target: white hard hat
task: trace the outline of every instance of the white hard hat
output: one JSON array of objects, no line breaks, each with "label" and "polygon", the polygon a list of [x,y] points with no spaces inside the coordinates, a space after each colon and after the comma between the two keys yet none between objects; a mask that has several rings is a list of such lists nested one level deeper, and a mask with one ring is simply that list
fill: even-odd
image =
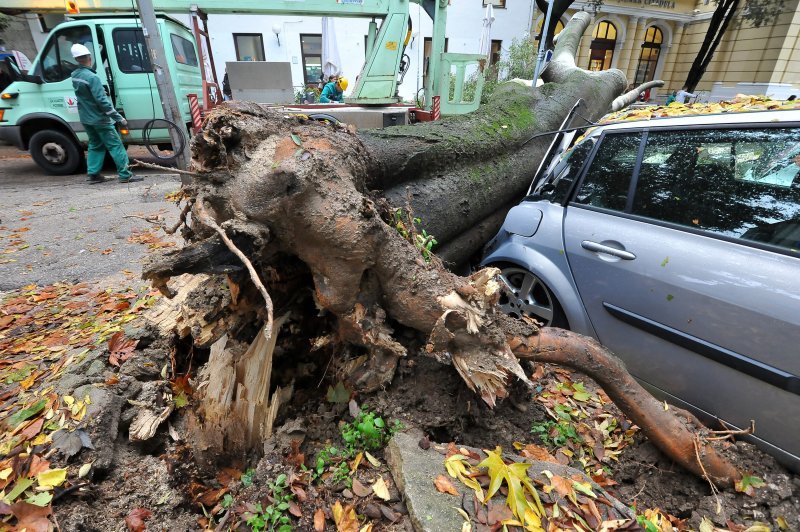
[{"label": "white hard hat", "polygon": [[90,51],[87,47],[80,43],[72,44],[71,51],[73,58],[76,58],[84,56],[91,55]]}]

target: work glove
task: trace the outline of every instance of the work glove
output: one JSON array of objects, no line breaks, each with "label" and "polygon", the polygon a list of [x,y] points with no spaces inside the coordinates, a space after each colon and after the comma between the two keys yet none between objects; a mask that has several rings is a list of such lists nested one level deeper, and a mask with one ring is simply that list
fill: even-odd
[{"label": "work glove", "polygon": [[122,126],[124,127],[128,125],[127,119],[123,118],[117,123]]}]

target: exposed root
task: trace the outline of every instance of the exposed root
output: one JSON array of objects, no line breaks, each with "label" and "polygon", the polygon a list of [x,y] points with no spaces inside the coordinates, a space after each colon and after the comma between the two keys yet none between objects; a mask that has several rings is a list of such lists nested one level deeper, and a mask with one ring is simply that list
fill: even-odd
[{"label": "exposed root", "polygon": [[693,441],[696,460],[701,470],[703,478],[707,481],[711,489],[711,491],[716,503],[716,513],[719,514],[722,508],[721,502],[719,496],[719,491],[715,484],[708,475],[701,458],[700,447],[700,439],[698,435],[695,435]]},{"label": "exposed root", "polygon": [[135,165],[129,165],[132,167],[141,167],[159,170],[167,172],[175,173],[193,176],[197,176],[198,174],[194,172],[185,170],[148,163],[135,159],[133,160]]},{"label": "exposed root", "polygon": [[264,335],[268,340],[272,331],[273,325],[273,302],[268,292],[259,277],[252,263],[244,254],[230,239],[225,232],[206,211],[203,198],[201,197],[195,202],[196,208],[196,214],[199,221],[215,230],[228,248],[233,253],[239,258],[246,267],[252,281],[263,297],[264,299],[267,312],[267,321],[264,330]]},{"label": "exposed root", "polygon": [[188,214],[191,210],[195,200],[189,200],[182,210],[180,214],[178,222],[173,226],[169,228],[163,228],[164,232],[171,235],[175,233],[180,227],[186,223],[187,218]]},{"label": "exposed root", "polygon": [[[549,362],[571,367],[585,373],[599,384],[614,402],[644,433],[659,449],[686,469],[721,485],[731,486],[741,477],[741,473],[731,464],[719,455],[713,447],[705,441],[699,442],[696,435],[674,413],[664,409],[662,404],[646,391],[627,371],[621,361],[595,340],[567,331],[544,327],[536,335],[523,338],[514,335],[508,339],[512,349],[517,358],[534,360],[538,362]],[[701,448],[695,452],[697,444]],[[702,463],[697,463],[702,455]]]}]

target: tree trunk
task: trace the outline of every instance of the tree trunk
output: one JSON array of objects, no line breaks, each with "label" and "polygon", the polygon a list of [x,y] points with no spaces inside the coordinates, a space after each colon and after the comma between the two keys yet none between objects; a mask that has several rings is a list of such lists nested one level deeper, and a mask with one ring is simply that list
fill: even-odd
[{"label": "tree trunk", "polygon": [[709,27],[699,50],[688,73],[686,83],[687,91],[692,92],[696,88],[705,73],[708,66],[713,58],[713,56],[737,11],[740,0],[720,0],[709,23]]},{"label": "tree trunk", "polygon": [[[493,100],[472,114],[420,125],[365,132],[293,118],[247,103],[225,104],[212,112],[192,146],[194,166],[200,172],[186,189],[194,205],[188,235],[192,243],[184,249],[166,253],[145,266],[144,276],[165,290],[167,279],[183,271],[228,272],[231,258],[225,247],[244,263],[252,281],[232,290],[236,317],[255,313],[268,324],[272,323],[272,298],[263,291],[266,307],[255,288],[265,284],[271,292],[285,289],[288,276],[307,271],[317,307],[336,319],[330,340],[355,349],[355,356],[342,363],[352,386],[362,391],[376,391],[391,380],[400,357],[409,356],[408,345],[425,345],[424,353],[454,366],[467,385],[491,405],[507,394],[508,379],[517,378],[531,386],[516,356],[547,355],[533,347],[538,330],[515,323],[497,311],[499,288],[496,269],[484,269],[464,279],[446,270],[438,257],[428,257],[419,251],[427,240],[417,229],[411,217],[420,217],[425,230],[441,241],[451,258],[480,245],[502,218],[497,207],[516,203],[524,192],[551,137],[533,135],[557,129],[578,98],[589,103],[582,116],[592,122],[607,112],[625,89],[626,79],[620,71],[587,72],[574,66],[574,53],[590,18],[578,13],[560,36],[552,62],[542,75],[547,84],[534,90],[511,82],[495,93]],[[261,412],[274,412],[267,377],[247,374],[272,365],[259,363],[253,337],[243,337],[241,328],[227,331],[225,343],[235,342],[234,349],[216,347],[205,396],[197,417],[196,430],[221,433],[222,439],[195,438],[208,446],[244,451],[268,434]],[[676,430],[680,421],[666,423],[658,403],[649,396],[610,354],[604,364],[615,369],[608,375],[596,367],[598,357],[584,356],[576,367],[596,377],[629,416],[655,436],[654,442],[687,468],[698,470],[695,458],[683,452],[694,445],[693,432]],[[711,479],[728,482],[736,476],[708,445],[698,439],[704,466]],[[597,346],[587,338],[574,340],[551,345],[565,363],[583,346]],[[291,301],[275,298],[282,313],[304,311]],[[416,334],[415,342],[402,341],[394,332],[400,328]],[[274,342],[275,327],[264,326],[264,333]],[[237,357],[249,343],[248,356]]]}]

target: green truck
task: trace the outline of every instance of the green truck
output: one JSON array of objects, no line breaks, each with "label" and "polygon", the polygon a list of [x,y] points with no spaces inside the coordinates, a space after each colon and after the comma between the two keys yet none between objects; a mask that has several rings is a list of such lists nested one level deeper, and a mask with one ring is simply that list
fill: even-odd
[{"label": "green truck", "polygon": [[[169,133],[164,122],[154,121],[164,117],[142,28],[137,18],[122,14],[92,14],[88,15],[73,15],[71,20],[58,25],[50,34],[27,74],[14,70],[15,81],[5,89],[0,97],[0,138],[30,153],[34,161],[47,172],[56,175],[69,175],[80,171],[84,164],[84,149],[88,139],[78,118],[77,103],[69,74],[78,66],[69,50],[74,43],[84,44],[92,51],[97,71],[112,102],[129,123],[122,139],[127,145],[148,144],[156,146],[170,146]],[[168,58],[166,68],[170,69],[183,121],[190,131],[191,117],[187,95],[194,94],[202,101],[202,68],[193,34],[183,24],[165,15],[158,15],[159,29]]]}]

